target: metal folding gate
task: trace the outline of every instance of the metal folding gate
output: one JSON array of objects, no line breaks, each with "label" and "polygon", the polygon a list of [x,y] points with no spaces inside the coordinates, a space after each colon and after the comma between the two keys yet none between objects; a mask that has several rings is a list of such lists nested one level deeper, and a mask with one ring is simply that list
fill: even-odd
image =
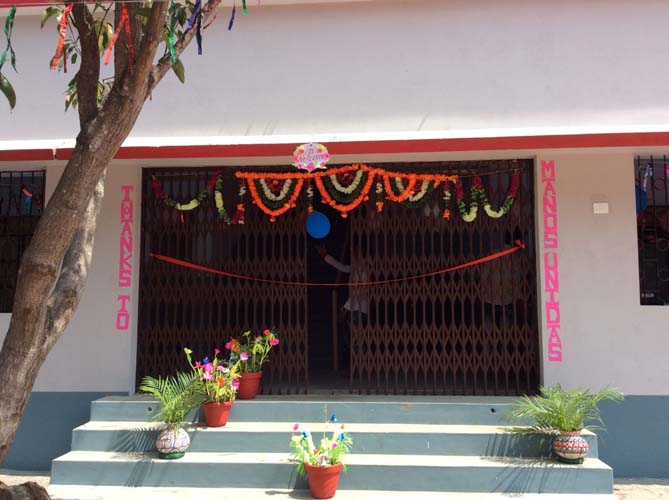
[{"label": "metal folding gate", "polygon": [[[476,259],[505,248],[522,239],[525,249],[503,258],[460,271],[425,278],[350,290],[354,297],[368,302],[368,315],[356,315],[351,324],[350,387],[353,392],[419,394],[488,394],[511,395],[536,392],[539,382],[539,340],[537,314],[533,179],[533,161],[501,161],[383,165],[390,169],[461,174],[467,194],[473,175],[481,175],[492,206],[497,207],[504,199],[513,171],[520,171],[520,186],[512,211],[497,220],[486,215],[481,206],[474,222],[464,222],[454,207],[449,221],[442,216],[439,195],[433,196],[422,206],[409,208],[401,204],[386,203],[383,214],[376,213],[373,199],[351,213],[351,263],[354,273],[373,281],[432,272]],[[308,388],[307,296],[306,287],[265,284],[207,274],[157,261],[149,253],[157,253],[240,274],[293,282],[307,281],[307,236],[304,229],[304,203],[272,222],[249,203],[245,224],[228,226],[220,221],[212,199],[205,199],[197,210],[182,213],[168,207],[152,193],[151,180],[154,175],[173,199],[189,200],[204,188],[215,169],[145,169],[143,182],[137,376],[166,374],[186,367],[182,348],[187,346],[202,357],[247,329],[276,328],[282,340],[264,377],[263,393],[302,393]],[[235,204],[238,186],[231,170],[223,169],[226,206]]]},{"label": "metal folding gate", "polygon": [[[150,257],[150,252],[166,255],[213,268],[231,270],[240,274],[280,280],[302,282],[306,280],[306,239],[298,210],[291,210],[272,224],[264,214],[254,210],[246,210],[246,224],[229,226],[220,221],[213,198],[206,198],[196,211],[179,212],[167,206],[152,192],[151,181],[153,175],[174,199],[190,200],[203,190],[215,169],[145,169],[143,175],[142,220],[138,339],[137,358],[137,380],[146,375],[156,376],[187,368],[183,348],[190,347],[198,357],[211,356],[215,347],[223,349],[227,340],[249,329],[259,334],[264,328],[276,328],[282,342],[273,350],[271,362],[263,378],[262,391],[267,394],[305,392],[307,384],[306,288],[300,287],[271,285],[207,274],[161,262]],[[232,169],[223,169],[226,204],[234,206],[238,187]]]},{"label": "metal folding gate", "polygon": [[[369,314],[356,317],[351,323],[352,338],[350,384],[354,391],[378,393],[449,394],[484,394],[513,395],[536,392],[539,382],[539,340],[536,303],[536,269],[534,244],[533,161],[511,161],[411,164],[411,171],[429,170],[461,175],[467,194],[474,175],[480,175],[491,203],[496,208],[503,202],[514,170],[520,172],[520,186],[511,212],[497,219],[487,216],[481,206],[474,222],[465,222],[451,203],[453,214],[447,221],[443,216],[437,195],[421,206],[410,208],[387,202],[381,216],[375,214],[373,200],[351,214],[351,253],[352,273],[376,281],[426,273],[455,266],[509,247],[517,240],[523,240],[526,249],[506,257],[459,271],[418,279],[362,288],[352,288],[353,297],[368,303]],[[389,169],[402,170],[406,165],[383,165]]]}]

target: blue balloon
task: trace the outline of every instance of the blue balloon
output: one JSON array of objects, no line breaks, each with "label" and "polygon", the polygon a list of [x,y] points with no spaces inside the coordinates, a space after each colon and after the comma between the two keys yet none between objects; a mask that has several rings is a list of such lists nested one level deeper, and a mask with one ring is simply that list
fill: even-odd
[{"label": "blue balloon", "polygon": [[314,211],[306,218],[306,230],[310,236],[316,239],[320,239],[325,238],[329,234],[331,227],[330,221],[326,215],[318,211]]}]

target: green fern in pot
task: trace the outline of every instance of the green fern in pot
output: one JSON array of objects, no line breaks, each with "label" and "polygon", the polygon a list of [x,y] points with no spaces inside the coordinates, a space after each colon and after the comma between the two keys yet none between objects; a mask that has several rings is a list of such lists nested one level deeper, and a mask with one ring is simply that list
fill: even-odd
[{"label": "green fern in pot", "polygon": [[160,403],[161,407],[155,418],[164,422],[167,428],[160,432],[156,441],[156,446],[162,459],[174,459],[183,457],[190,444],[190,437],[183,428],[187,415],[201,404],[202,396],[199,390],[197,377],[195,373],[188,373],[180,372],[173,376],[164,378],[144,377],[139,388],[141,392],[154,396]]},{"label": "green fern in pot", "polygon": [[588,442],[581,436],[581,431],[585,429],[592,431],[604,428],[600,410],[598,405],[603,401],[622,401],[624,397],[621,392],[611,388],[605,387],[595,392],[585,389],[566,390],[559,385],[540,388],[540,395],[532,396],[525,396],[516,402],[509,418],[529,423],[524,427],[515,427],[510,430],[516,433],[525,433],[554,435],[553,450],[562,463],[582,463],[589,452]]}]

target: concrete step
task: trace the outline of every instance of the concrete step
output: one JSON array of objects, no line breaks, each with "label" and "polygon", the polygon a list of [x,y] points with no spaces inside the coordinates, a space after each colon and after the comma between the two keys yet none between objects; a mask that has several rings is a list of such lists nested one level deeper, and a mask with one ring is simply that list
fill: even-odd
[{"label": "concrete step", "polygon": [[[345,429],[354,436],[354,450],[356,454],[465,455],[515,457],[542,457],[550,454],[550,437],[510,434],[507,428],[495,426],[408,424],[375,424],[346,422]],[[254,452],[285,453],[288,449],[293,424],[285,422],[245,422],[229,421],[225,427],[211,428],[191,426],[188,430],[191,437],[190,452]],[[73,430],[72,451],[149,452],[153,452],[157,435],[163,424],[144,422],[119,422],[91,421]],[[302,428],[308,428],[318,439],[327,428],[325,423],[301,424]],[[597,439],[593,433],[585,433],[591,446],[590,457],[597,458]]]},{"label": "concrete step", "polygon": [[[598,459],[589,458],[581,465],[566,465],[534,458],[512,458],[459,456],[352,454],[347,459],[348,471],[341,477],[339,489],[344,490],[367,490],[526,493],[612,494],[613,485],[612,469]],[[194,487],[306,489],[305,480],[296,477],[294,465],[289,462],[287,453],[188,453],[180,460],[169,461],[157,459],[156,454],[73,451],[53,461],[52,469],[52,485],[92,484],[98,486]]]},{"label": "concrete step", "polygon": [[[53,485],[47,488],[53,500],[117,500],[121,498],[125,500],[201,500],[205,498],[209,500],[256,500],[260,499],[287,500],[304,500],[312,498],[308,490],[236,488],[152,488],[144,487],[138,488],[128,487],[100,486],[96,487],[86,486],[71,486]],[[404,491],[400,492],[372,490],[339,490],[336,495],[337,500],[405,500],[409,499],[428,500],[583,500],[583,494],[542,494],[532,493],[518,494],[496,493],[465,493],[422,491]],[[613,494],[593,494],[587,496],[587,500],[617,500]]]},{"label": "concrete step", "polygon": [[[435,397],[339,396],[301,396],[297,398],[261,396],[251,401],[235,401],[230,417],[236,421],[259,422],[267,420],[268,415],[272,415],[272,420],[280,422],[324,422],[333,413],[337,414],[341,422],[436,424],[459,425],[505,425],[503,417],[511,408],[514,398],[480,397]],[[151,421],[159,409],[157,401],[145,396],[110,396],[92,402],[91,421]]]}]

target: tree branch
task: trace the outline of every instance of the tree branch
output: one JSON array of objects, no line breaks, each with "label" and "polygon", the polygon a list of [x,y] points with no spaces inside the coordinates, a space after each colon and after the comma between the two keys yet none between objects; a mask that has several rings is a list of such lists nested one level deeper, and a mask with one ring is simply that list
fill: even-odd
[{"label": "tree branch", "polygon": [[104,194],[105,171],[99,179],[78,230],[73,239],[65,255],[58,280],[48,299],[45,324],[46,342],[50,344],[48,348],[59,339],[77,307],[85,286],[92,258],[94,240],[98,215],[100,211]]},{"label": "tree branch", "polygon": [[[147,98],[150,93],[157,85],[171,68],[173,63],[169,51],[155,64],[151,73]],[[192,29],[180,40],[175,45],[175,54],[178,59],[191,42],[196,35],[196,30]],[[209,0],[202,10],[203,16],[202,22],[205,26],[214,17],[216,8],[220,4],[220,0]]]},{"label": "tree branch", "polygon": [[86,4],[78,1],[73,7],[74,24],[79,34],[81,50],[81,64],[76,78],[80,124],[82,128],[98,115],[97,94],[98,83],[100,76],[100,54],[98,44],[98,36],[93,21],[93,17]]}]

